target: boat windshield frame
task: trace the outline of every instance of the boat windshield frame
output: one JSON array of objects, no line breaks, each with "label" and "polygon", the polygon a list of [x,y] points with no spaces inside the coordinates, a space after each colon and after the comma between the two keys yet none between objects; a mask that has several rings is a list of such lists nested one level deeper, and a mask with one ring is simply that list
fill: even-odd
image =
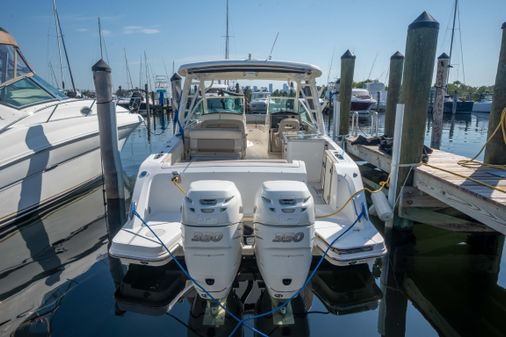
[{"label": "boat windshield frame", "polygon": [[[0,85],[0,104],[8,106],[17,109],[21,109],[43,103],[59,100],[67,99],[68,97],[52,86],[39,76],[35,74],[17,46],[6,44],[0,44],[0,48],[5,52],[0,53],[0,80],[5,79]],[[8,101],[5,97],[9,93],[9,88],[15,90],[23,90],[14,88],[19,85],[24,82],[26,87],[24,90],[32,90],[39,93],[29,101],[30,97],[21,98],[17,105],[15,100]],[[29,103],[20,103],[24,98]],[[7,77],[11,71],[13,76]],[[9,52],[12,59],[8,60]]]},{"label": "boat windshield frame", "polygon": [[177,72],[185,78],[176,117],[181,129],[193,124],[193,113],[202,99],[206,99],[206,95],[202,98],[201,93],[206,93],[206,81],[217,81],[221,80],[230,81],[253,80],[258,81],[267,80],[286,81],[292,89],[295,99],[296,110],[297,112],[301,103],[308,112],[309,123],[315,126],[317,132],[322,135],[327,134],[319,101],[319,94],[316,84],[316,78],[321,76],[321,70],[315,66],[299,63],[277,61],[223,60],[190,64],[181,66]]}]

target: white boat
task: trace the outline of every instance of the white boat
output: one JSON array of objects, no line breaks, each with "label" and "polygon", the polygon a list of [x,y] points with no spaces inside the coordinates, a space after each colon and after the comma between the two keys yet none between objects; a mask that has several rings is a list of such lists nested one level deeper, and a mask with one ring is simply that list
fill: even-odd
[{"label": "white boat", "polygon": [[[13,37],[0,27],[0,142],[2,146],[0,156],[0,225],[23,216],[63,197],[75,189],[87,184],[101,175],[101,165],[99,147],[98,120],[96,116],[96,105],[94,100],[69,99],[34,73],[21,53]],[[131,114],[126,109],[118,108],[117,119],[119,146],[121,147],[127,137],[142,120],[139,115]]]},{"label": "white boat", "polygon": [[251,96],[251,100],[249,104],[250,112],[251,113],[266,113],[267,107],[268,99],[271,94],[270,92],[253,92]]},{"label": "white boat", "polygon": [[479,100],[474,102],[472,110],[475,112],[479,112],[490,113],[492,104],[492,97],[491,95],[487,95],[485,96]]},{"label": "white boat", "polygon": [[[158,266],[168,264],[172,258],[160,242],[173,254],[183,254],[188,268],[196,281],[219,299],[223,298],[230,289],[240,255],[254,255],[271,298],[285,299],[295,294],[307,277],[312,257],[323,255],[328,262],[337,266],[368,263],[385,254],[386,250],[383,238],[369,220],[360,172],[355,162],[326,134],[320,104],[312,104],[319,99],[315,79],[321,75],[321,69],[308,64],[276,61],[225,60],[188,64],[180,67],[179,74],[185,78],[179,110],[181,132],[170,139],[167,153],[152,154],[141,165],[132,197],[132,209],[136,210],[112,241],[109,253],[126,264]],[[267,109],[266,121],[263,125],[245,123],[244,97],[234,96],[211,97],[205,94],[208,83],[219,79],[240,81],[255,80],[274,80],[294,82],[295,97],[270,97]],[[200,289],[199,294],[206,299],[209,295]],[[196,84],[200,90],[190,90]]]},{"label": "white boat", "polygon": [[377,101],[373,98],[367,89],[354,88],[352,89],[351,106],[350,110],[358,112],[360,116],[364,114],[369,114],[372,107],[376,105]]}]

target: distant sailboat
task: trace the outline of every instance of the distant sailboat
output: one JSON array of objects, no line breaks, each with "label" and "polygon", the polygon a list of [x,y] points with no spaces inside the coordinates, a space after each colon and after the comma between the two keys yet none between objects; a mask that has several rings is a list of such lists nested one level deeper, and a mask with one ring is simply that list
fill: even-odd
[{"label": "distant sailboat", "polygon": [[[448,93],[445,97],[444,108],[444,113],[452,113],[454,109],[454,105],[455,103],[455,113],[470,113],[473,109],[473,101],[469,100],[461,100],[457,99],[457,100],[454,104],[454,97],[450,96],[452,93]],[[455,30],[455,25],[457,16],[458,6],[458,0],[455,0],[454,4],[453,17],[451,37],[450,45],[449,58],[449,62],[450,66],[448,70],[447,77],[447,82],[449,78],[449,72],[451,68],[451,62],[454,42]],[[459,34],[461,33],[459,27]],[[459,20],[459,26],[460,24],[460,18]]]}]

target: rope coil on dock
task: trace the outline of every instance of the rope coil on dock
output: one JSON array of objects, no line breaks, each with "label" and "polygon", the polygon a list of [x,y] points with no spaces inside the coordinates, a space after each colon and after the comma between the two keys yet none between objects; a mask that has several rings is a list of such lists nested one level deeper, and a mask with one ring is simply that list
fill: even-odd
[{"label": "rope coil on dock", "polygon": [[[495,135],[501,129],[502,133],[502,137],[505,144],[506,144],[506,106],[502,111],[499,122],[497,126],[484,144],[475,156],[470,159],[460,160],[456,163],[463,167],[473,169],[477,169],[481,167],[486,167],[506,171],[506,165],[489,164],[478,161],[476,159],[483,151],[487,145]],[[423,163],[423,165],[454,175],[473,182],[482,186],[504,193],[506,193],[506,189],[488,184],[475,178],[454,172],[437,166],[431,165],[427,163]]]}]

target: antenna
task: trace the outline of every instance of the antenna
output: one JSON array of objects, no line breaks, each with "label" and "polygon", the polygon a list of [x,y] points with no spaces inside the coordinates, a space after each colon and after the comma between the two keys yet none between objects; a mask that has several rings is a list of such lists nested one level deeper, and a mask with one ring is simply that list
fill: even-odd
[{"label": "antenna", "polygon": [[277,31],[276,36],[272,45],[268,58],[268,60],[271,60],[272,58],[272,54],[276,43],[279,35],[279,31],[278,33]]},{"label": "antenna", "polygon": [[229,31],[229,0],[226,0],[226,32],[225,39],[226,37],[225,52],[225,59],[229,59],[229,36],[230,38]]},{"label": "antenna", "polygon": [[175,72],[175,63],[173,59],[172,64],[172,74],[176,73]]},{"label": "antenna", "polygon": [[103,50],[102,37],[101,24],[100,17],[98,17],[98,28],[100,44],[100,54],[102,60],[103,58]]}]

